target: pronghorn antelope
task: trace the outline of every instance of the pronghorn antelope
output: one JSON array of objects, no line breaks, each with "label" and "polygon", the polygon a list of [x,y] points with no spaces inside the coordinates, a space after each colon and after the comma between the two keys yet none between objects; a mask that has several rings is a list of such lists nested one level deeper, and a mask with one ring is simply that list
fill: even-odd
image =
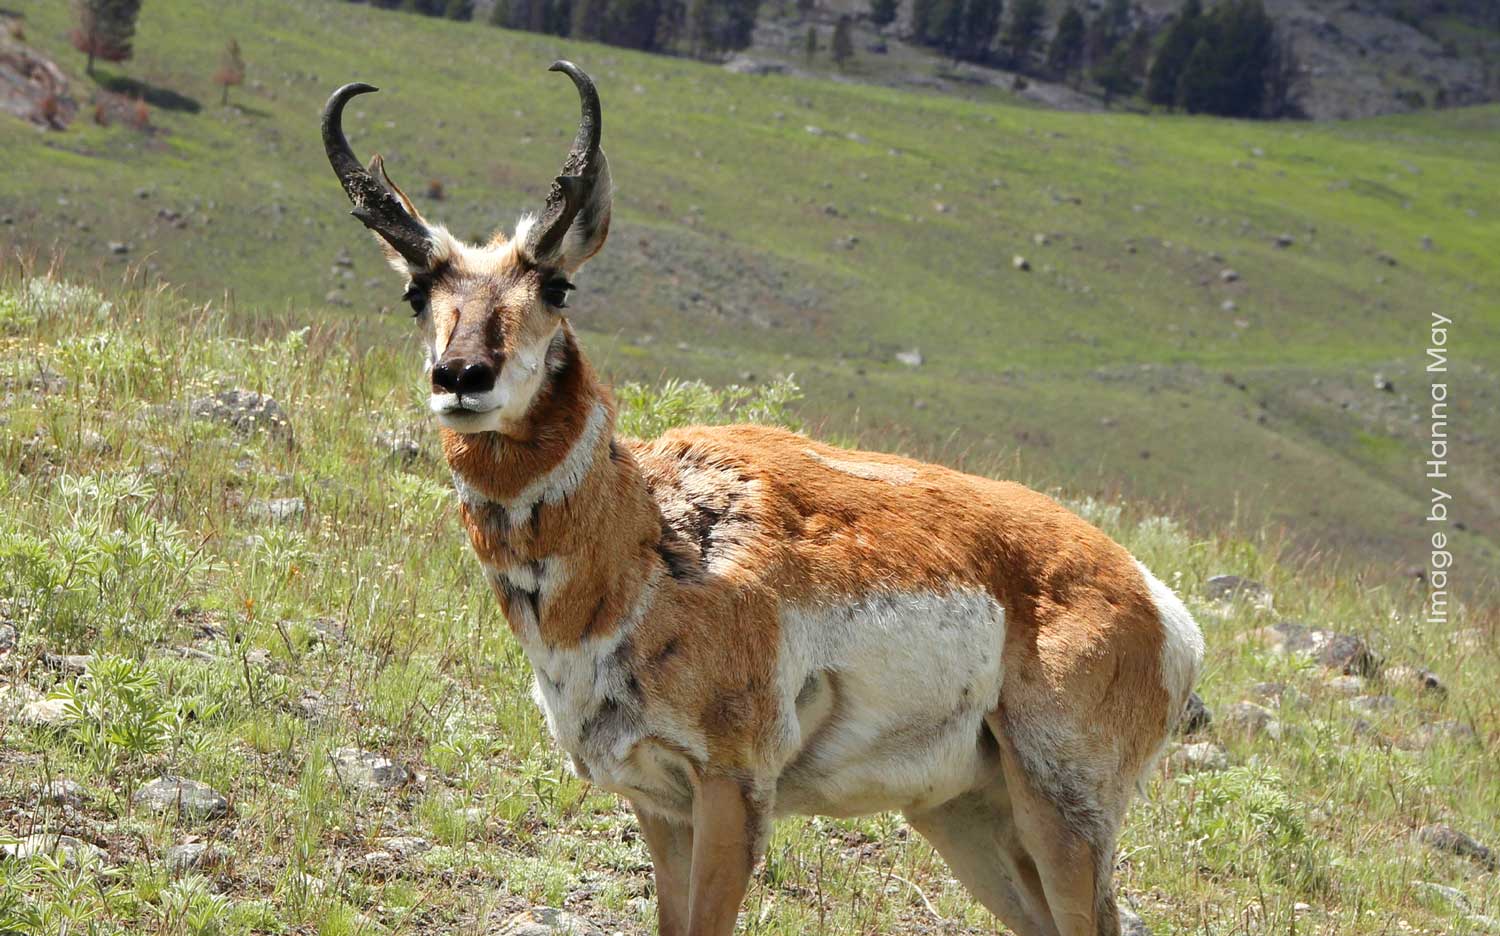
[{"label": "pronghorn antelope", "polygon": [[321,118],[326,152],[360,219],[380,237],[425,335],[431,402],[471,543],[535,675],[535,697],[578,774],[630,801],[654,863],[661,934],[728,935],[775,816],[790,814],[850,815],[900,809],[974,896],[1017,933],[1103,936],[1120,930],[1112,879],[1114,842],[1129,800],[1175,725],[1202,661],[1202,637],[1180,600],[1118,544],[1050,499],[1028,489],[890,455],[841,450],[783,430],[747,426],[682,428],[649,443],[615,436],[612,394],[591,368],[564,313],[573,274],[606,242],[612,189],[594,83],[572,63],[557,62],[582,97],[582,125],[540,214],[476,247],[427,222],[374,158],[366,169],[355,158],[340,127],[345,103],[374,87],[351,83],[332,94]]}]

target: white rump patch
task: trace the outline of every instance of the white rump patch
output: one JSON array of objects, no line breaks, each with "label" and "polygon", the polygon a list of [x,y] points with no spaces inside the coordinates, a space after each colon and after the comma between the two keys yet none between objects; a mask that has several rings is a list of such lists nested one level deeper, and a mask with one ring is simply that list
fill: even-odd
[{"label": "white rump patch", "polygon": [[1176,594],[1156,577],[1140,561],[1135,562],[1145,581],[1163,629],[1163,640],[1160,664],[1163,686],[1168,695],[1170,708],[1169,729],[1175,727],[1187,698],[1200,674],[1205,647],[1201,632],[1191,615]]}]

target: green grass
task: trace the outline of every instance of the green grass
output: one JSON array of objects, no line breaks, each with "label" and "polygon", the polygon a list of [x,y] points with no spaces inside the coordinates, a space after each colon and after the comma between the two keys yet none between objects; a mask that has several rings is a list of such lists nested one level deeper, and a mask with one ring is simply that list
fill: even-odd
[{"label": "green grass", "polygon": [[[565,903],[609,932],[653,932],[648,855],[623,804],[568,775],[529,696],[530,674],[472,560],[403,347],[360,347],[346,322],[293,330],[267,323],[249,334],[214,309],[146,290],[98,292],[39,279],[0,282],[0,382],[7,400],[0,436],[0,612],[19,629],[18,646],[0,657],[0,838],[61,831],[105,850],[82,868],[46,858],[0,860],[0,925],[29,933],[487,933],[522,905]],[[1426,822],[1447,821],[1492,844],[1500,840],[1500,717],[1492,698],[1500,665],[1495,616],[1460,610],[1448,632],[1423,623],[1414,594],[1363,586],[1322,566],[1290,561],[1267,540],[1193,535],[1178,521],[1087,496],[1072,503],[1186,595],[1209,639],[1203,695],[1220,709],[1268,680],[1286,683],[1280,740],[1221,737],[1234,765],[1226,773],[1157,775],[1121,841],[1119,883],[1158,934],[1480,932],[1416,882],[1456,886],[1479,913],[1500,914],[1500,885],[1492,872],[1415,845],[1410,834]],[[889,815],[851,821],[812,819],[782,823],[748,897],[742,931],[761,935],[997,932],[929,848]],[[1375,680],[1366,691],[1394,693],[1399,707],[1363,733],[1316,665],[1262,651],[1241,636],[1279,615],[1199,600],[1203,579],[1227,571],[1263,579],[1274,591],[1277,614],[1366,637],[1392,662],[1428,665],[1449,684],[1445,700]],[[725,392],[685,383],[621,388],[624,425],[646,433],[689,421],[752,418],[797,424],[796,390],[786,383]],[[260,388],[286,407],[294,444],[186,417],[185,401],[229,386]],[[176,820],[131,806],[131,790],[163,772],[202,780],[229,798],[230,815],[217,821]],[[330,771],[330,752],[349,744],[379,751],[411,768],[414,781],[391,794],[362,792]],[[72,722],[57,729],[30,727],[16,718],[26,690],[73,699]],[[183,878],[166,870],[165,850],[195,837],[222,851],[219,863]],[[1416,751],[1409,743],[1422,724],[1446,718],[1472,726],[1476,738]],[[88,797],[78,808],[43,803],[36,785],[61,776],[79,781]],[[255,500],[302,496],[307,513],[285,524],[258,518]],[[422,453],[409,463],[391,459],[377,435],[411,432]],[[59,673],[47,654],[93,653],[87,675]],[[430,847],[397,854],[390,836],[422,836]],[[47,394],[31,385],[40,372],[54,374]]]},{"label": "green grass", "polygon": [[[1499,414],[1500,303],[1500,189],[1500,107],[1321,125],[1244,123],[1171,116],[1070,114],[828,81],[734,76],[707,65],[331,2],[210,5],[164,0],[144,8],[133,62],[113,71],[202,102],[199,112],[153,110],[157,136],[81,120],[63,134],[39,134],[14,123],[0,139],[0,212],[15,219],[0,235],[32,251],[65,250],[71,276],[137,263],[225,313],[355,323],[367,346],[411,346],[399,309],[398,286],[355,223],[317,145],[316,112],[331,88],[358,77],[384,88],[351,110],[348,126],[357,151],[384,151],[394,176],[416,194],[440,179],[448,199],[422,207],[462,235],[481,235],[539,204],[577,119],[571,89],[544,66],[563,53],[598,77],[618,198],[612,242],[582,279],[574,316],[604,369],[623,378],[701,377],[714,384],[794,372],[808,395],[807,419],[820,433],[1050,483],[1148,501],[1210,528],[1285,526],[1299,550],[1336,553],[1385,581],[1425,561],[1423,450],[1427,311],[1451,314],[1464,439],[1454,458],[1467,530],[1455,533],[1460,588],[1473,595],[1492,589],[1500,561]],[[67,4],[18,1],[30,41],[75,70]],[[222,110],[209,77],[229,36],[242,44],[251,82]],[[912,372],[892,356],[916,345],[927,364]],[[1397,381],[1395,396],[1372,390],[1376,370]],[[108,241],[129,242],[128,258],[108,255]],[[183,214],[185,228],[158,219],[162,208]],[[332,289],[349,307],[323,304]],[[353,267],[332,268],[346,248]]]}]

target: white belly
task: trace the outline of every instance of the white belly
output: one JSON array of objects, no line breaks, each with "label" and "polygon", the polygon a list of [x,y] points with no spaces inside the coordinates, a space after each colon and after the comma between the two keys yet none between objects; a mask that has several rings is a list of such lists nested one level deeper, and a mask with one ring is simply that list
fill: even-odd
[{"label": "white belly", "polygon": [[782,615],[782,652],[778,681],[783,700],[784,761],[776,787],[777,813],[810,813],[839,816],[936,805],[972,788],[995,763],[982,718],[998,705],[1002,676],[1004,611],[989,593],[974,588],[940,592],[886,592],[837,604],[785,609]]}]

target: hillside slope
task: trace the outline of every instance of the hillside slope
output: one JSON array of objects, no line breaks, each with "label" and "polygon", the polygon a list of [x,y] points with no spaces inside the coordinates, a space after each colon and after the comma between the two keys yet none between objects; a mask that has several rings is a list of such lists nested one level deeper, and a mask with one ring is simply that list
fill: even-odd
[{"label": "hillside slope", "polygon": [[[439,181],[447,197],[423,208],[462,234],[480,235],[539,204],[577,118],[571,90],[544,66],[559,54],[578,60],[599,78],[618,197],[613,237],[571,304],[598,360],[617,376],[674,374],[722,382],[795,371],[815,430],[1040,482],[1151,500],[1211,524],[1286,524],[1298,545],[1338,551],[1350,566],[1397,574],[1426,561],[1424,450],[1429,310],[1453,317],[1455,498],[1467,529],[1455,533],[1462,587],[1477,592],[1500,567],[1500,411],[1499,224],[1500,107],[1315,127],[1057,113],[825,82],[739,76],[696,64],[328,2],[277,0],[217,7],[165,0],[145,6],[129,74],[154,102],[155,135],[81,119],[59,134],[8,121],[0,132],[0,237],[43,252],[60,246],[74,272],[136,263],[207,300],[232,295],[242,308],[287,309],[291,319],[357,319],[373,344],[412,341],[397,301],[399,287],[353,220],[317,144],[316,113],[331,87],[356,77],[382,85],[347,121],[356,150],[383,152],[394,176],[417,194]],[[29,41],[74,70],[66,4],[21,2]],[[252,81],[222,110],[210,80],[223,41],[240,40]],[[911,368],[895,355],[916,347],[923,363]],[[93,85],[75,74],[76,96],[87,101]]]},{"label": "hillside slope", "polygon": [[[528,905],[564,906],[607,933],[654,934],[654,896],[645,846],[626,806],[567,772],[529,692],[532,674],[474,561],[405,346],[358,349],[348,323],[244,335],[238,324],[164,295],[81,289],[47,279],[0,276],[0,933],[162,936],[408,936],[513,934],[502,921]],[[1500,910],[1500,807],[1499,617],[1458,609],[1446,627],[1428,624],[1417,601],[1289,561],[1261,538],[1192,535],[1170,517],[1083,497],[1069,502],[1177,589],[1202,625],[1208,649],[1200,691],[1215,714],[1167,757],[1123,829],[1116,879],[1155,936],[1494,934]],[[998,931],[932,850],[895,816],[782,821],[748,895],[739,932],[756,936],[981,936]],[[642,433],[703,419],[787,420],[781,390],[729,401],[705,388],[643,386],[622,394],[623,431]],[[245,392],[269,394],[278,420],[250,421]],[[1217,574],[1254,577],[1232,594]]]}]

